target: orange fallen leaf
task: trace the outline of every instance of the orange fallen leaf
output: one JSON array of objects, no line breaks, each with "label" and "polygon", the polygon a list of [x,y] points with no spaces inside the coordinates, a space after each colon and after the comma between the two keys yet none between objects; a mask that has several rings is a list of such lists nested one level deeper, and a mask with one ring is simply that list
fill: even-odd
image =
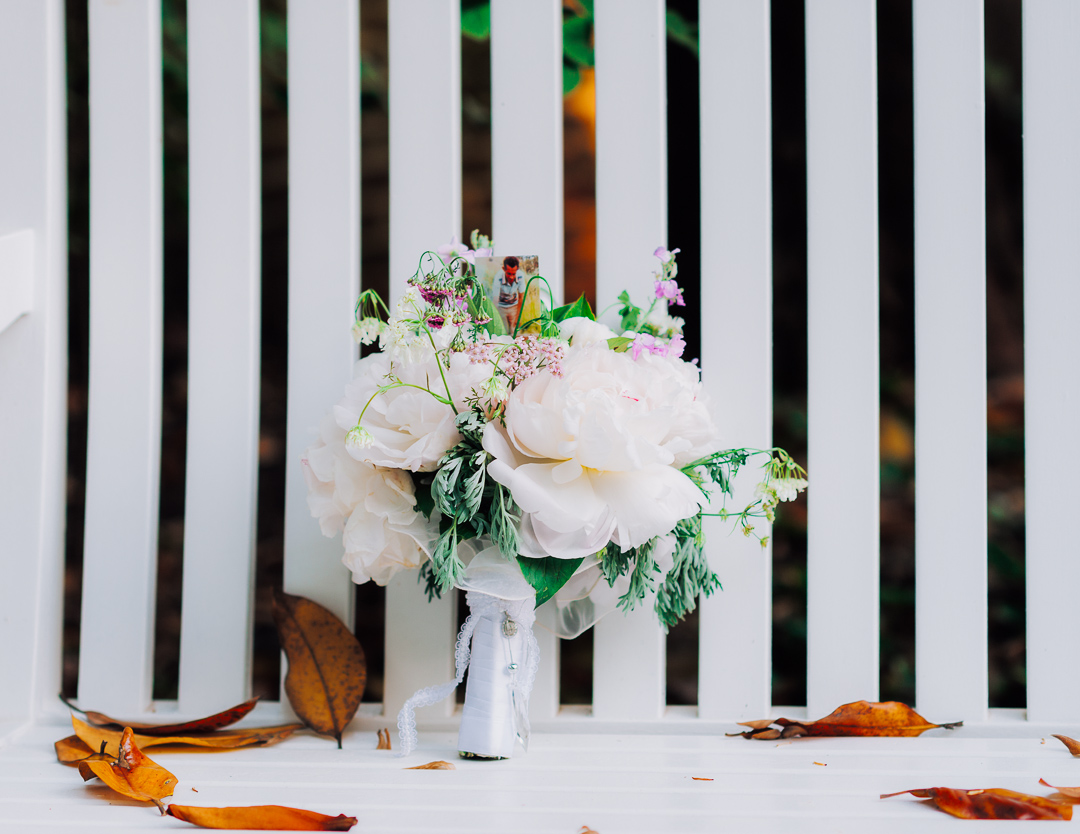
[{"label": "orange fallen leaf", "polygon": [[1066,736],[1057,734],[1053,734],[1053,737],[1061,741],[1069,751],[1073,757],[1080,757],[1080,742]]},{"label": "orange fallen leaf", "polygon": [[378,741],[377,750],[391,750],[390,734],[387,728],[378,730]]},{"label": "orange fallen leaf", "polygon": [[318,734],[335,737],[341,749],[342,734],[360,704],[366,681],[366,664],[363,651],[357,639],[333,613],[319,604],[300,596],[281,594],[273,598],[273,614],[279,638],[288,660],[288,668],[284,688],[293,709],[306,726]]},{"label": "orange fallen leaf", "polygon": [[1080,799],[1080,787],[1062,787],[1054,786],[1042,779],[1040,779],[1040,784],[1051,788],[1057,791],[1061,794],[1070,798],[1076,799]]},{"label": "orange fallen leaf", "polygon": [[582,826],[582,829],[577,834],[600,834],[596,831],[587,826]]},{"label": "orange fallen leaf", "polygon": [[[225,749],[253,746],[263,746],[282,740],[301,728],[301,723],[280,726],[219,731],[205,734],[170,736],[144,736],[138,733],[134,737],[135,743],[141,748],[170,744]],[[118,756],[121,733],[87,724],[73,715],[72,721],[77,737],[91,749],[100,751],[102,742],[106,743],[105,752],[113,757]]]},{"label": "orange fallen leaf", "polygon": [[968,819],[1068,820],[1072,818],[1072,807],[1068,804],[1056,802],[1047,798],[1021,793],[1005,789],[985,789],[967,790],[939,787],[923,789],[916,789],[881,795],[882,799],[903,794],[929,799],[931,804],[940,810],[959,818]]},{"label": "orange fallen leaf", "polygon": [[917,736],[929,729],[939,728],[952,729],[961,726],[963,722],[935,724],[928,721],[905,704],[898,702],[875,702],[859,701],[840,706],[831,714],[816,721],[796,721],[785,718],[747,722],[741,722],[740,726],[748,726],[749,730],[727,735],[762,740],[808,736],[876,736],[905,737]]},{"label": "orange fallen leaf", "polygon": [[122,734],[119,757],[116,763],[102,760],[88,760],[79,763],[79,772],[85,781],[98,777],[114,791],[130,798],[155,803],[164,815],[165,811],[161,800],[173,794],[177,780],[175,776],[143,754],[134,741],[134,734],[131,728],[125,728]]},{"label": "orange fallen leaf", "polygon": [[433,761],[425,764],[407,768],[404,769],[427,770],[454,770],[457,768],[451,763],[439,760],[441,761]]},{"label": "orange fallen leaf", "polygon": [[108,756],[91,748],[76,735],[71,735],[54,743],[58,761],[63,764],[75,767],[82,761],[101,760],[113,761],[114,757]]},{"label": "orange fallen leaf", "polygon": [[201,719],[177,723],[155,724],[132,722],[123,722],[98,712],[81,710],[62,698],[61,700],[71,709],[84,715],[87,723],[91,725],[120,732],[126,727],[130,727],[141,736],[198,734],[212,732],[237,722],[251,712],[259,699],[253,698],[229,709]]},{"label": "orange fallen leaf", "polygon": [[709,777],[691,777],[693,780],[698,781],[713,781],[716,779]]},{"label": "orange fallen leaf", "polygon": [[169,804],[167,814],[183,821],[207,828],[218,829],[338,831],[349,831],[357,822],[357,818],[340,814],[334,817],[311,811],[275,805],[211,808]]},{"label": "orange fallen leaf", "polygon": [[827,766],[827,763],[820,762],[814,761],[813,764],[819,766]]}]

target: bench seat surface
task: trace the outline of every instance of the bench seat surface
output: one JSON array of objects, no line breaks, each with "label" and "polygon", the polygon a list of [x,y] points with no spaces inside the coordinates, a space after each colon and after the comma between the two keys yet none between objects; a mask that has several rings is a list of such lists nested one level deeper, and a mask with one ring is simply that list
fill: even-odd
[{"label": "bench seat surface", "polygon": [[[908,797],[880,800],[881,793],[941,785],[966,788],[1000,787],[1046,795],[1038,779],[1065,786],[1080,785],[1080,759],[1071,758],[1063,746],[1036,727],[1005,727],[1006,737],[990,737],[986,725],[950,732],[935,730],[917,739],[810,739],[762,742],[725,737],[720,733],[534,733],[528,754],[501,763],[458,760],[454,732],[421,732],[419,749],[405,759],[377,749],[375,733],[366,727],[348,733],[341,751],[334,742],[303,733],[272,747],[212,753],[149,751],[155,760],[178,775],[175,803],[213,806],[279,804],[359,817],[355,832],[543,832],[578,834],[584,825],[602,834],[735,831],[866,832],[939,831],[959,822]],[[112,793],[99,783],[83,784],[75,770],[56,763],[52,743],[71,731],[58,719],[17,729],[0,749],[0,831],[68,831],[84,829],[150,832],[193,827]],[[455,771],[413,771],[404,768],[436,760],[453,761]]]}]

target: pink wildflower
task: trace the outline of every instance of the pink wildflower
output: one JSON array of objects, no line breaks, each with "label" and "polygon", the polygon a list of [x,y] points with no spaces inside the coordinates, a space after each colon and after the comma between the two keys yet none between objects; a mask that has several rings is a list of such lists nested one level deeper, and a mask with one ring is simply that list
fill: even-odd
[{"label": "pink wildflower", "polygon": [[440,315],[431,315],[427,317],[426,322],[429,327],[436,330],[441,329],[445,323],[445,318]]},{"label": "pink wildflower", "polygon": [[678,248],[669,251],[665,247],[657,247],[653,254],[656,257],[661,260],[662,263],[666,264],[673,260],[675,254],[679,253],[681,250]]},{"label": "pink wildflower", "polygon": [[685,304],[683,297],[683,289],[678,286],[677,282],[673,279],[664,280],[662,279],[657,279],[654,286],[656,298],[661,299],[666,299],[677,305],[681,306]]}]

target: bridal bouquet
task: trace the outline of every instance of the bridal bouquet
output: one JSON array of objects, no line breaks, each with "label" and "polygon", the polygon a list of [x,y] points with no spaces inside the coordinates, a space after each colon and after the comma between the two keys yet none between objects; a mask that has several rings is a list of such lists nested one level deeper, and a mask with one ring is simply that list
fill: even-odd
[{"label": "bridal bouquet", "polygon": [[[616,607],[628,611],[649,598],[662,624],[670,627],[721,585],[704,555],[703,515],[728,517],[748,536],[755,536],[754,519],[773,519],[778,502],[793,499],[806,485],[803,469],[782,449],[724,448],[695,362],[684,361],[683,320],[669,314],[669,305],[683,305],[674,252],[658,247],[653,296],[643,308],[622,292],[611,327],[597,320],[585,298],[557,308],[542,277],[531,278],[548,298],[529,315],[525,304],[510,329],[474,270],[477,252],[460,244],[424,254],[407,290],[390,310],[372,290],[360,296],[354,333],[360,343],[380,348],[359,361],[344,396],[327,416],[304,462],[311,510],[327,536],[343,533],[344,559],[356,582],[386,583],[402,569],[416,569],[430,596],[465,588],[472,612],[458,645],[458,680],[416,693],[399,722],[406,751],[416,742],[411,709],[445,697],[461,680],[474,650],[461,739],[462,751],[490,757],[509,756],[506,739],[527,739],[527,699],[538,658],[531,632],[535,606],[550,604],[559,636],[574,637]],[[500,737],[470,745],[464,740],[474,679],[496,692],[509,691],[505,715],[483,717],[484,732]],[[754,456],[764,460],[754,502],[739,511],[725,509],[735,473]],[[481,631],[497,655],[485,678],[476,669]],[[490,251],[490,242],[474,235],[473,246]]]}]

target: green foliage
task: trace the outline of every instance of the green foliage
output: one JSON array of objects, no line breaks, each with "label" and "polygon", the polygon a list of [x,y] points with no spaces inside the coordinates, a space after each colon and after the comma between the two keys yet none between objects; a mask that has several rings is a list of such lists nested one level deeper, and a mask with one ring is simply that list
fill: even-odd
[{"label": "green foliage", "polygon": [[536,591],[535,606],[539,606],[550,599],[570,578],[583,561],[583,559],[562,559],[553,557],[539,558],[518,557],[518,563],[524,577]]},{"label": "green foliage", "polygon": [[673,566],[657,593],[654,607],[660,621],[669,628],[695,609],[699,596],[703,594],[707,597],[721,588],[719,579],[709,566],[703,550],[704,540],[701,514],[679,522],[675,529],[676,547]]},{"label": "green foliage", "polygon": [[490,533],[492,540],[506,558],[516,557],[519,549],[518,526],[520,519],[519,509],[513,500],[508,489],[500,484],[494,483],[488,517],[490,524]]},{"label": "green foliage", "polygon": [[583,293],[575,302],[557,308],[551,311],[551,317],[554,322],[561,322],[568,318],[579,317],[583,317],[595,321],[595,315]]},{"label": "green foliage", "polygon": [[634,342],[635,340],[628,337],[621,336],[610,338],[606,341],[608,348],[616,352],[626,352]]},{"label": "green foliage", "polygon": [[699,56],[698,28],[697,24],[687,21],[679,12],[669,9],[666,13],[666,32],[669,39],[691,51],[695,56]]},{"label": "green foliage", "polygon": [[600,568],[603,575],[608,584],[613,585],[618,578],[628,572],[632,568],[635,552],[632,548],[624,553],[620,547],[612,542],[608,542],[604,551],[598,554],[600,558]]},{"label": "green foliage", "polygon": [[483,325],[483,329],[490,335],[498,336],[505,335],[506,331],[501,317],[496,310],[494,305],[487,294],[478,282],[468,300],[468,312],[472,317],[482,319],[488,319],[487,323]]},{"label": "green foliage", "polygon": [[441,598],[441,591],[432,568],[432,564],[429,560],[419,567],[417,583],[424,586],[425,593],[429,602],[437,598]]},{"label": "green foliage", "polygon": [[475,40],[486,40],[490,35],[490,0],[462,0],[461,7],[461,26],[463,34]]},{"label": "green foliage", "polygon": [[639,329],[642,317],[642,309],[632,303],[628,292],[625,290],[619,294],[618,299],[622,304],[619,310],[621,321],[620,327],[622,332],[632,331],[637,332]]},{"label": "green foliage", "polygon": [[630,586],[627,592],[619,598],[618,608],[625,613],[633,609],[639,601],[643,600],[654,587],[655,577],[660,571],[653,554],[658,539],[654,538],[636,548],[631,551],[634,555],[634,567],[630,575]]}]

